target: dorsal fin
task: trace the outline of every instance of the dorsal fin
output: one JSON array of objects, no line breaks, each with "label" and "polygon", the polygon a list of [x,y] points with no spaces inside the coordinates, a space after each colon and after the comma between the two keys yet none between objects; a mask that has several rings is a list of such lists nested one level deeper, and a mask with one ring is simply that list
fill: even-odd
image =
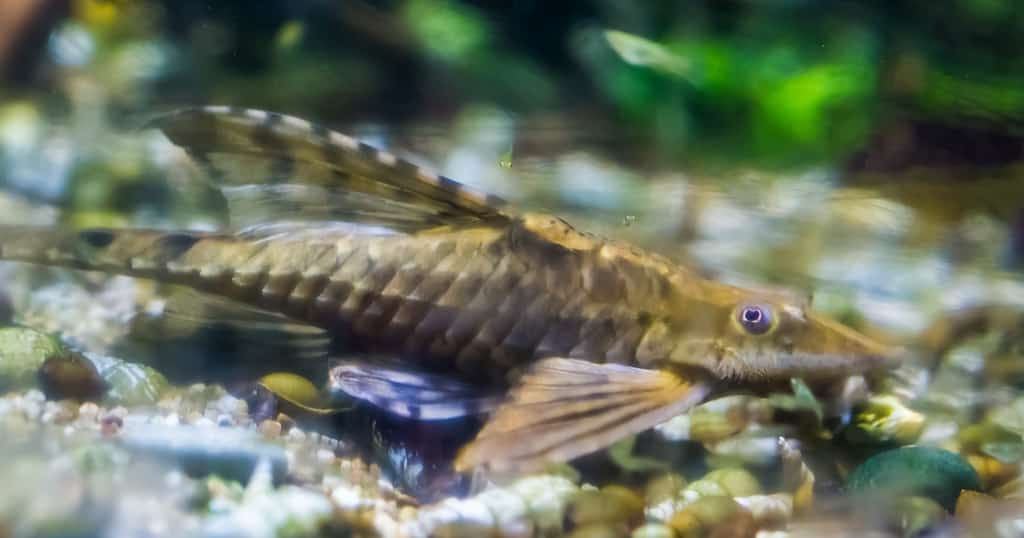
[{"label": "dorsal fin", "polygon": [[[340,133],[295,117],[265,111],[227,107],[185,108],[150,121],[150,126],[158,128],[175,144],[187,151],[207,172],[214,184],[222,190],[231,205],[234,225],[246,225],[287,215],[292,220],[334,220],[386,226],[397,231],[409,232],[446,225],[452,226],[507,222],[506,202],[497,197],[476,192],[446,177],[429,172],[414,164]],[[239,213],[262,213],[249,220]]]}]

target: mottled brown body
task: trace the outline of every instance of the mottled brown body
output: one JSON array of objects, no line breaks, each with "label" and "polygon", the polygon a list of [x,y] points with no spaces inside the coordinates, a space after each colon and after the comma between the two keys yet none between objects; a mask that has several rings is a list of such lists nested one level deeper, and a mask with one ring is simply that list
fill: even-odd
[{"label": "mottled brown body", "polygon": [[[648,351],[661,346],[654,324],[664,313],[658,299],[676,295],[669,289],[688,275],[661,258],[582,234],[557,218],[529,214],[502,228],[433,229],[412,235],[292,231],[256,238],[239,235],[138,232],[127,234],[94,230],[58,239],[66,248],[40,249],[40,230],[21,230],[30,245],[10,240],[0,245],[2,257],[83,266],[187,285],[321,327],[359,351],[396,353],[432,371],[456,371],[470,378],[504,379],[506,374],[536,358],[554,356],[585,358],[591,361],[652,366],[658,359]],[[64,256],[47,259],[47,253]]]}]

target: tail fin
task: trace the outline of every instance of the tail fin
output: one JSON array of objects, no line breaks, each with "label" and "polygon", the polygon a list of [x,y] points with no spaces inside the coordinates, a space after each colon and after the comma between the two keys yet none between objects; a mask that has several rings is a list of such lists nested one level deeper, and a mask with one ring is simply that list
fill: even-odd
[{"label": "tail fin", "polygon": [[[40,227],[0,225],[0,259],[87,270],[95,270],[146,278],[160,277],[164,280],[187,283],[200,276],[204,268],[198,259],[186,260],[186,255],[200,243],[206,241],[225,241],[231,238],[211,234],[134,229],[109,229],[97,228],[74,231],[51,227]],[[166,275],[177,275],[181,278],[167,278]]]}]

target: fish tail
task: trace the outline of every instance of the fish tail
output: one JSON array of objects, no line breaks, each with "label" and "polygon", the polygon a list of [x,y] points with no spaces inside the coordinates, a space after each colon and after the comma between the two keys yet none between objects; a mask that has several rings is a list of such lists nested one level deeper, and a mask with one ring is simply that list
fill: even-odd
[{"label": "fish tail", "polygon": [[187,254],[204,241],[216,241],[224,238],[202,233],[178,232],[138,229],[117,229],[95,228],[72,230],[50,227],[0,225],[0,260],[19,261],[42,265],[66,267],[75,269],[101,271],[143,278],[153,278],[191,284],[200,279],[201,267],[186,262]]}]

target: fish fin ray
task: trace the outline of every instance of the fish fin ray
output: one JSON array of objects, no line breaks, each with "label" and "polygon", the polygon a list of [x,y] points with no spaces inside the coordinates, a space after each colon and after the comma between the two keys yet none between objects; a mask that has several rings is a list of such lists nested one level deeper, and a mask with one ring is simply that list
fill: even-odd
[{"label": "fish fin ray", "polygon": [[230,348],[230,353],[251,363],[254,355],[305,361],[323,360],[328,357],[331,344],[330,336],[321,329],[295,321],[283,316],[221,297],[205,294],[190,288],[177,287],[168,295],[160,315],[148,318],[136,317],[136,337],[156,341],[195,338],[216,339],[218,347]]},{"label": "fish fin ray", "polygon": [[330,385],[332,390],[339,391],[396,415],[421,420],[443,420],[486,413],[496,408],[501,399],[500,395],[474,385],[444,376],[391,365],[377,361],[341,361],[330,369]]},{"label": "fish fin ray", "polygon": [[598,364],[576,359],[553,358],[540,361],[525,374],[504,403],[498,408],[473,441],[461,451],[456,461],[456,469],[466,471],[485,464],[495,469],[535,470],[550,462],[566,461],[610,445],[620,439],[643,431],[669,419],[701,402],[709,392],[709,386],[701,380],[688,380],[666,371],[644,369],[614,364]]},{"label": "fish fin ray", "polygon": [[[251,185],[248,211],[283,211],[267,202],[273,199],[269,194],[256,196],[260,188],[292,194],[279,205],[293,208],[297,205],[314,217],[347,220],[393,226],[396,230],[411,231],[436,227],[439,222],[445,225],[498,224],[510,220],[504,210],[505,202],[499,198],[479,193],[452,180],[425,170],[405,160],[344,135],[300,119],[271,112],[223,107],[187,108],[155,118],[148,125],[160,129],[175,144],[181,147],[207,172],[208,180],[221,189]],[[319,188],[303,192],[287,189],[298,186]],[[233,215],[233,219],[252,220],[256,215]],[[330,192],[326,198],[314,195]]]}]

